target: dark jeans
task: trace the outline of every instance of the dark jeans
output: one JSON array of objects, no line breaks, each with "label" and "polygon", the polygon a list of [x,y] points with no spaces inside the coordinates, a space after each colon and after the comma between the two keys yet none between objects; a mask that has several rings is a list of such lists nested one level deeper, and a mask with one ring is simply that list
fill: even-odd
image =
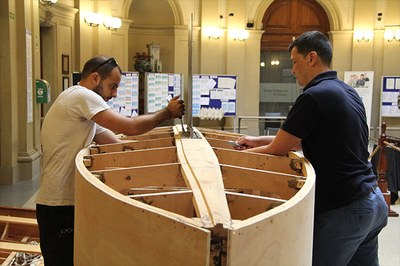
[{"label": "dark jeans", "polygon": [[385,227],[387,223],[388,210],[387,205],[379,188],[377,186],[368,196],[349,205],[341,208],[321,213],[315,216],[314,231],[313,256],[313,265],[316,266],[360,265],[365,266],[379,266],[378,253],[378,233]]},{"label": "dark jeans", "polygon": [[40,246],[44,260],[45,266],[51,266],[55,265],[59,266],[68,265],[73,265],[73,254],[74,232],[74,206],[49,206],[37,204],[36,207],[36,214],[40,232]]}]

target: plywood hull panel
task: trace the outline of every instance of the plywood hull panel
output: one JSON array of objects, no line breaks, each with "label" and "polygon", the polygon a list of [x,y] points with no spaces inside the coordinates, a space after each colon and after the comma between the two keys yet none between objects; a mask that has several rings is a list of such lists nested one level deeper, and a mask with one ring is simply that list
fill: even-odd
[{"label": "plywood hull panel", "polygon": [[[198,138],[189,138],[182,134],[181,126],[159,128],[142,136],[128,138],[134,149],[123,149],[121,145],[104,145],[80,151],[76,160],[75,265],[286,265],[290,264],[303,265],[311,264],[311,255],[315,177],[312,167],[301,155],[294,153],[281,157],[237,151],[225,143],[236,138],[240,135],[207,129],[194,130]],[[163,144],[157,145],[157,138]]]}]

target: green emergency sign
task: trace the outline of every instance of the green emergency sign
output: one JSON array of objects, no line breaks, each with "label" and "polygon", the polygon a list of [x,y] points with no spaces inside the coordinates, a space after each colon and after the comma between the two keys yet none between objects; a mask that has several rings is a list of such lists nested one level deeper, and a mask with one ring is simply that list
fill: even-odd
[{"label": "green emergency sign", "polygon": [[49,103],[50,101],[50,87],[49,83],[45,80],[41,79],[37,80],[36,81],[36,102],[39,103]]}]

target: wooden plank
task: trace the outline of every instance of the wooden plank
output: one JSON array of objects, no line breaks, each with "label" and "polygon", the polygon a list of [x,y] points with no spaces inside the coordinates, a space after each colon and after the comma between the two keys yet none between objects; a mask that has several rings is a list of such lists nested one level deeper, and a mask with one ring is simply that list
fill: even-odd
[{"label": "wooden plank", "polygon": [[168,132],[166,133],[152,133],[140,135],[134,136],[127,136],[120,138],[123,140],[146,140],[151,139],[168,138],[173,137],[173,133],[172,132]]},{"label": "wooden plank", "polygon": [[228,144],[227,140],[223,139],[207,138],[206,138],[208,142],[211,146],[211,147],[215,148],[219,148],[230,149],[234,150],[234,147],[229,144]]},{"label": "wooden plank", "polygon": [[193,195],[191,191],[167,191],[169,192],[150,193],[133,195],[128,197],[132,199],[138,200],[142,202],[158,208],[161,208],[165,210],[179,214],[186,217],[191,218],[196,216],[196,212],[192,200]]},{"label": "wooden plank", "polygon": [[[307,180],[305,184],[293,198],[277,207],[269,211],[236,223],[233,225],[233,229],[229,231],[229,236],[227,264],[232,266],[251,265],[312,265],[312,245],[314,210],[315,177],[311,164],[304,164],[304,173],[307,173]],[[288,156],[296,157],[292,154]]]},{"label": "wooden plank", "polygon": [[221,169],[225,188],[236,188],[256,190],[271,192],[277,194],[282,198],[287,200],[291,198],[296,194],[298,190],[293,188],[289,187],[288,182],[295,179],[300,176],[296,175],[286,174],[264,170],[252,169],[242,167],[226,165],[221,165]]},{"label": "wooden plank", "polygon": [[28,218],[17,217],[0,215],[0,223],[4,223],[19,224],[27,225],[38,226],[37,221],[36,219]]},{"label": "wooden plank", "polygon": [[[180,265],[207,265],[209,259],[209,254],[211,235],[209,231],[201,228],[201,222],[130,199],[118,193],[90,175],[82,162],[77,162],[75,220],[75,230],[74,261],[75,265]],[[77,157],[83,159],[83,153],[88,152],[84,150]]]},{"label": "wooden plank", "polygon": [[143,150],[136,151],[95,154],[88,157],[92,160],[92,166],[88,169],[92,171],[103,170],[109,167],[114,167],[116,168],[138,166],[152,165],[159,164],[172,163],[177,162],[177,158],[176,147],[168,147],[164,148],[159,148]]},{"label": "wooden plank", "polygon": [[[226,139],[226,137],[227,137],[232,140],[235,140],[240,137],[244,135],[243,134],[226,131],[223,131],[214,129],[199,127],[196,128],[207,138],[207,136],[217,135],[222,137],[222,139]],[[231,139],[234,138],[236,139]]]},{"label": "wooden plank", "polygon": [[258,196],[254,196],[243,194],[238,193],[236,194],[232,193],[228,193],[227,196],[229,207],[231,214],[232,218],[238,220],[244,220],[254,216],[260,214],[273,208],[278,206],[284,202],[282,202],[271,200],[266,197]]},{"label": "wooden plank", "polygon": [[292,159],[288,157],[277,156],[265,154],[256,153],[240,151],[220,148],[214,148],[214,151],[218,158],[220,164],[232,165],[263,170],[267,170],[271,171],[284,173],[289,174],[300,174],[291,168]]},{"label": "wooden plank", "polygon": [[222,180],[222,176],[217,158],[206,140],[198,130],[196,134],[202,138],[180,138],[179,128],[174,126],[178,157],[182,167],[182,173],[189,186],[192,190],[196,202],[195,204],[200,218],[204,223],[204,227],[214,227],[218,224],[222,224],[226,228],[231,227],[231,218],[227,202],[224,191],[224,186]]},{"label": "wooden plank", "polygon": [[0,241],[0,250],[13,251],[29,253],[36,254],[41,254],[40,246],[38,245],[34,245],[19,243],[15,243]]},{"label": "wooden plank", "polygon": [[36,210],[32,209],[22,208],[13,207],[5,206],[0,206],[0,215],[11,216],[28,218],[32,218],[36,219]]},{"label": "wooden plank", "polygon": [[175,146],[174,140],[176,140],[172,137],[168,138],[164,138],[145,140],[138,141],[138,140],[112,144],[100,145],[93,146],[90,150],[91,154],[102,153],[116,152],[129,151],[146,149],[166,147]]},{"label": "wooden plank", "polygon": [[178,187],[182,187],[186,186],[185,180],[180,172],[180,163],[173,163],[171,164],[166,164],[146,166],[142,166],[125,168],[109,170],[95,171],[94,174],[101,174],[103,181],[107,185],[117,191],[121,191],[128,188],[134,187],[153,186],[157,186],[159,185],[172,187],[174,186]]}]

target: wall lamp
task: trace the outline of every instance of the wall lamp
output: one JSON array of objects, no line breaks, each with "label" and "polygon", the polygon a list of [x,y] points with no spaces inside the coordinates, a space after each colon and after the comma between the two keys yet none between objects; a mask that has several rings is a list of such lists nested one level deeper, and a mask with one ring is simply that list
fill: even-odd
[{"label": "wall lamp", "polygon": [[96,27],[103,23],[103,15],[99,13],[90,12],[86,14],[85,13],[84,20],[88,26]]},{"label": "wall lamp", "polygon": [[229,36],[234,40],[245,41],[249,36],[249,32],[246,30],[231,29],[230,31],[229,29]]},{"label": "wall lamp", "polygon": [[354,33],[354,39],[358,41],[359,42],[363,41],[368,42],[373,38],[374,34],[372,30],[356,30]]},{"label": "wall lamp", "polygon": [[219,39],[223,36],[223,30],[221,28],[213,27],[209,27],[204,29],[204,34],[210,39],[218,40]]},{"label": "wall lamp", "polygon": [[55,4],[55,2],[56,4],[58,0],[40,0],[40,3],[45,6],[50,6]]},{"label": "wall lamp", "polygon": [[273,66],[281,64],[280,63],[280,61],[278,60],[273,60],[269,63]]},{"label": "wall lamp", "polygon": [[118,29],[122,26],[122,22],[120,18],[110,16],[104,17],[105,16],[99,13],[89,12],[84,16],[84,20],[88,25],[93,27],[97,27],[101,24],[103,24],[106,29],[113,31],[117,30]]},{"label": "wall lamp", "polygon": [[386,29],[384,33],[384,39],[388,41],[388,42],[392,42],[393,40],[400,41],[400,29],[394,30],[390,29]]},{"label": "wall lamp", "polygon": [[122,26],[122,22],[120,18],[109,16],[108,16],[104,19],[103,24],[108,30],[115,31],[121,27]]}]

